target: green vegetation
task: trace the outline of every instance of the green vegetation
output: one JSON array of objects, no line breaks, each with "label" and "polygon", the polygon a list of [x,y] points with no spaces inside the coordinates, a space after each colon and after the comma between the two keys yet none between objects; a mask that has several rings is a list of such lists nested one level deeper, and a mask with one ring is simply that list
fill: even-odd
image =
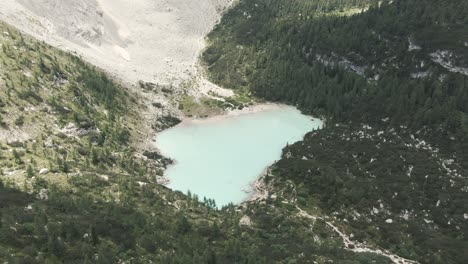
[{"label": "green vegetation", "polygon": [[245,107],[252,105],[256,102],[261,101],[257,98],[253,97],[250,92],[243,90],[237,90],[233,96],[227,97],[220,97],[214,94],[210,94],[206,97],[202,97],[197,100],[188,94],[184,94],[175,98],[177,98],[178,109],[182,111],[185,116],[202,118],[219,114],[222,114],[224,110],[235,109],[242,109]]},{"label": "green vegetation", "polygon": [[203,55],[212,81],[225,87],[252,91],[255,96],[298,106],[303,112],[326,118],[328,127],[320,131],[311,133],[302,141],[286,148],[282,159],[273,166],[274,188],[284,195],[291,194],[301,208],[334,216],[346,233],[354,235],[354,239],[388,249],[401,256],[425,263],[466,263],[468,257],[463,249],[468,247],[468,224],[464,217],[467,201],[468,141],[466,122],[468,94],[467,76],[449,71],[432,60],[431,53],[444,50],[452,52],[452,64],[467,68],[466,38],[468,6],[466,1],[417,0],[413,1],[324,1],[242,0],[225,15],[221,22],[209,36],[210,45]]},{"label": "green vegetation", "polygon": [[[338,263],[368,262],[389,263],[388,259],[372,254],[355,254],[343,248],[341,238],[320,219],[312,227],[308,219],[287,216],[295,213],[294,206],[281,203],[281,199],[270,199],[265,203],[253,203],[237,208],[232,205],[221,209],[215,208],[215,201],[171,191],[157,183],[157,177],[171,161],[149,150],[142,153],[145,158],[131,146],[138,128],[140,106],[136,96],[108,78],[101,72],[75,57],[23,36],[7,25],[0,24],[0,31],[9,33],[0,36],[3,50],[0,54],[2,60],[0,100],[5,125],[0,131],[18,136],[14,141],[3,137],[0,146],[0,261],[11,263],[182,263],[324,263],[332,261]],[[159,121],[164,125],[176,125],[180,120],[171,116],[162,116]],[[249,103],[248,96],[240,96],[231,100],[240,104]],[[249,216],[250,222],[241,224],[240,218]]]},{"label": "green vegetation", "polygon": [[[440,9],[434,10],[431,1],[397,1],[393,4],[382,3],[379,7],[372,6],[367,12],[350,17],[322,16],[300,0],[294,4],[280,0],[266,4],[261,1],[242,1],[226,15],[223,21],[210,35],[211,44],[204,54],[213,81],[227,87],[237,88],[246,87],[258,96],[274,101],[280,101],[299,106],[305,112],[333,117],[337,122],[356,118],[357,114],[372,112],[372,117],[367,114],[359,121],[366,122],[370,119],[390,117],[395,124],[404,124],[418,128],[424,125],[437,126],[441,124],[447,129],[456,130],[460,125],[460,112],[467,112],[468,92],[466,88],[466,76],[450,73],[430,60],[429,53],[450,47],[427,39],[415,29],[433,30],[443,23],[447,30],[462,23],[468,7],[464,1],[452,1],[445,9],[454,11],[453,16],[440,18]],[[412,79],[410,72],[431,70],[432,75],[424,79]],[[421,43],[421,50],[408,51],[408,38],[414,38],[416,43]],[[453,38],[452,43],[462,48],[465,43]],[[348,70],[337,65],[347,65],[355,70]],[[439,81],[439,76],[448,74],[443,82]],[[427,17],[427,21],[419,21],[421,16]],[[362,76],[356,76],[355,71],[362,72]],[[460,58],[468,54],[460,53]],[[336,67],[326,67],[327,63]],[[382,104],[386,107],[374,107]],[[422,60],[425,66],[420,67]]]},{"label": "green vegetation", "polygon": [[[3,148],[0,163],[2,170],[15,179],[22,179],[21,170],[26,170],[25,175],[31,178],[34,174],[35,169],[47,168],[50,172],[60,174],[50,178],[60,183],[67,173],[78,173],[96,169],[112,171],[113,166],[129,152],[128,143],[131,135],[130,131],[135,125],[130,117],[135,116],[137,106],[131,101],[133,96],[129,94],[117,84],[108,79],[106,75],[78,58],[23,36],[4,24],[0,24],[0,28],[3,33],[0,37],[2,48],[0,52],[1,68],[0,94],[3,130],[8,131],[16,127],[23,131],[6,137],[8,144]],[[90,168],[89,160],[94,160],[94,168]],[[136,110],[128,110],[129,103]]]},{"label": "green vegetation", "polygon": [[[423,144],[421,140],[414,139],[410,133],[402,129],[395,131],[385,126],[377,126],[373,128],[341,125],[309,133],[303,141],[287,147],[284,151],[284,157],[274,166],[273,173],[278,180],[278,185],[293,183],[298,204],[303,208],[318,206],[328,215],[335,215],[348,234],[353,234],[356,241],[370,241],[399,255],[411,259],[416,259],[424,263],[464,263],[468,256],[464,248],[468,247],[468,225],[464,215],[466,210],[464,205],[468,203],[467,186],[467,179],[460,176],[466,172],[459,164],[434,153],[433,147]],[[288,152],[289,159],[285,157]]]},{"label": "green vegetation", "polygon": [[217,114],[221,114],[222,110],[218,102],[219,101],[215,99],[207,98],[203,97],[197,101],[192,97],[188,95],[184,95],[179,99],[178,106],[179,110],[183,112],[185,116],[192,117],[204,117],[211,116]]},{"label": "green vegetation", "polygon": [[[350,263],[354,261],[365,263],[391,263],[387,259],[371,254],[355,254],[341,249],[341,242],[322,221],[318,221],[312,228],[300,218],[286,218],[287,208],[274,209],[270,206],[250,206],[245,210],[250,213],[254,226],[239,226],[240,214],[231,206],[218,211],[194,198],[170,191],[156,184],[139,187],[132,178],[124,177],[107,181],[96,176],[88,175],[84,177],[73,177],[70,182],[80,190],[74,193],[64,192],[42,180],[36,180],[31,194],[23,193],[9,187],[0,187],[0,196],[2,200],[0,230],[0,259],[13,263],[25,262],[30,263],[81,263],[85,262],[100,263],[113,263],[124,260],[140,263],[219,263],[287,263],[294,260],[306,263],[333,261],[340,263]],[[119,199],[107,200],[98,193],[106,193],[109,185],[117,185],[120,189]]]},{"label": "green vegetation", "polygon": [[[213,81],[236,90],[236,96],[222,101],[208,100],[200,103],[221,108],[246,106],[254,97],[297,105],[303,112],[327,117],[327,128],[310,132],[303,141],[286,147],[282,159],[274,165],[265,180],[271,194],[265,200],[217,209],[214,201],[171,191],[157,183],[157,178],[170,161],[149,150],[141,155],[131,146],[140,123],[138,98],[98,70],[78,58],[23,36],[7,25],[0,24],[0,64],[0,131],[19,138],[0,143],[0,260],[9,263],[340,263],[391,263],[390,259],[374,254],[353,252],[344,248],[343,241],[328,224],[332,223],[355,240],[424,263],[467,263],[468,222],[465,218],[467,199],[467,98],[466,76],[450,72],[431,60],[429,53],[448,49],[455,54],[457,65],[466,65],[466,49],[462,45],[468,11],[465,1],[418,0],[414,1],[324,0],[241,0],[223,19],[220,25],[210,34],[210,46],[203,55]],[[183,97],[180,102],[184,111],[199,115],[197,102]],[[141,83],[142,90],[172,95],[172,89]],[[176,124],[181,121],[171,116],[162,116],[159,128]],[[413,78],[410,73],[431,72],[425,78]],[[410,38],[420,49],[408,50]],[[306,217],[300,209],[319,218],[314,220]]]}]

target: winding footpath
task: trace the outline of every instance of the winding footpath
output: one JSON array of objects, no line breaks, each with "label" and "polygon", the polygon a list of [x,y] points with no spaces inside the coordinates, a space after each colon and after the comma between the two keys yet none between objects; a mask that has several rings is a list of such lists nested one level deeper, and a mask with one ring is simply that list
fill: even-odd
[{"label": "winding footpath", "polygon": [[372,253],[387,257],[395,264],[419,264],[419,262],[403,258],[394,254],[387,250],[375,249],[368,248],[365,244],[357,242],[353,242],[348,236],[339,230],[336,226],[331,223],[320,217],[313,216],[308,213],[300,208],[296,204],[296,209],[299,211],[298,215],[305,218],[310,219],[314,222],[318,219],[323,221],[339,235],[342,239],[345,245],[345,249],[358,253]]},{"label": "winding footpath", "polygon": [[[326,220],[322,217],[313,216],[299,207],[296,203],[297,198],[293,198],[289,201],[282,201],[282,203],[294,205],[298,212],[298,216],[301,217],[312,220],[312,228],[314,225],[316,220],[320,220],[323,221],[340,236],[343,241],[345,249],[353,252],[360,253],[371,253],[383,256],[389,258],[393,263],[398,264],[419,264],[419,262],[412,260],[404,258],[394,254],[388,250],[384,249],[375,249],[369,248],[366,244],[357,242],[351,240],[349,236],[342,232],[341,232],[339,228],[332,223]],[[265,176],[272,176],[270,169],[267,169],[265,173],[252,184],[252,186],[254,193],[248,201],[254,201],[258,202],[267,199],[270,195],[272,188],[270,184],[265,183]],[[294,186],[292,192],[295,197],[295,192],[296,188]]]}]

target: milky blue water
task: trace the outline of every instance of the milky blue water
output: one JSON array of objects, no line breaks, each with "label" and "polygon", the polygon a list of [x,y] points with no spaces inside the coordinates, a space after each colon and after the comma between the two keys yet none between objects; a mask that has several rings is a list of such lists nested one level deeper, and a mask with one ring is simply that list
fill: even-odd
[{"label": "milky blue water", "polygon": [[243,201],[249,197],[247,190],[251,190],[250,184],[270,165],[280,158],[282,149],[287,145],[302,140],[304,134],[323,125],[321,121],[301,114],[298,110],[292,107],[281,107],[258,112],[192,122],[184,122],[157,135],[156,145],[164,155],[175,160],[175,165],[171,165],[164,174],[170,181],[169,188],[181,191],[185,193],[189,190],[203,199],[203,197],[214,199],[219,207],[226,205],[231,202],[235,204]]}]

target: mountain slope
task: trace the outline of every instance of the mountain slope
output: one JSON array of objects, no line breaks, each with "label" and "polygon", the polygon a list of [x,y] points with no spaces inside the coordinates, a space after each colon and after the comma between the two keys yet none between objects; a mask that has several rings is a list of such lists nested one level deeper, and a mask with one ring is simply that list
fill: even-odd
[{"label": "mountain slope", "polygon": [[[173,116],[163,116],[146,124],[149,107],[166,107],[147,98],[165,98],[171,91],[156,84],[140,83],[141,91],[129,90],[78,58],[22,35],[8,25],[1,24],[1,100],[2,116],[0,160],[0,260],[12,263],[109,263],[124,262],[149,263],[367,263],[465,263],[467,242],[467,169],[466,92],[463,48],[458,35],[452,33],[455,26],[464,27],[465,6],[461,0],[445,5],[436,0],[398,1],[377,6],[376,1],[319,1],[250,0],[238,2],[210,36],[211,45],[204,54],[212,79],[218,83],[269,99],[298,105],[304,112],[321,115],[327,119],[327,128],[307,134],[304,141],[285,147],[282,157],[260,181],[265,198],[216,210],[213,200],[198,201],[198,197],[169,190],[157,183],[163,170],[171,161],[150,150],[140,150],[141,133],[150,133],[148,126],[162,128],[172,125]],[[435,40],[430,34],[418,34],[436,29],[441,25],[438,32],[457,37],[425,45],[426,41]],[[421,11],[427,19],[424,24],[415,24],[409,20]],[[430,74],[408,74],[420,68]],[[404,25],[411,25],[409,33]]]},{"label": "mountain slope", "polygon": [[180,0],[160,1],[140,0],[131,2],[123,0],[33,0],[5,0],[0,7],[0,19],[35,37],[56,47],[73,51],[81,55],[88,61],[110,72],[112,76],[121,79],[130,84],[135,84],[139,81],[169,84],[179,84],[190,80],[198,73],[195,66],[198,54],[203,47],[203,38],[211,29],[219,18],[221,12],[230,4],[230,0],[198,0],[186,1]]},{"label": "mountain slope", "polygon": [[[237,207],[231,205],[218,210],[212,200],[199,201],[198,197],[171,191],[158,183],[163,170],[171,161],[148,149],[139,148],[140,133],[145,132],[147,119],[139,114],[146,111],[146,98],[108,78],[104,73],[75,56],[53,48],[20,33],[8,25],[0,23],[1,41],[0,59],[2,124],[0,131],[0,261],[11,263],[117,263],[121,262],[148,263],[278,263],[298,262],[305,263],[350,262],[348,261],[390,263],[389,259],[378,254],[353,252],[345,249],[340,236],[324,219],[319,219],[313,224],[292,205],[271,200],[247,203]],[[144,91],[164,96],[161,87],[143,84]],[[158,125],[165,127],[172,125],[164,122],[165,115],[158,118]]]},{"label": "mountain slope", "polygon": [[466,19],[468,8],[465,1],[444,1],[432,0],[410,1],[352,1],[345,3],[338,1],[256,1],[239,1],[209,36],[210,44],[203,55],[213,82],[228,87],[251,91],[262,98],[297,105],[303,112],[325,117],[328,125],[323,130],[309,133],[304,140],[286,148],[282,159],[273,166],[273,188],[286,190],[276,195],[288,197],[306,211],[313,212],[318,208],[334,218],[357,241],[375,244],[398,255],[424,263],[465,263],[468,257],[463,249],[467,247],[468,213],[465,205],[468,200],[467,158],[468,142],[467,104],[468,94],[467,77],[465,72],[467,55]]}]

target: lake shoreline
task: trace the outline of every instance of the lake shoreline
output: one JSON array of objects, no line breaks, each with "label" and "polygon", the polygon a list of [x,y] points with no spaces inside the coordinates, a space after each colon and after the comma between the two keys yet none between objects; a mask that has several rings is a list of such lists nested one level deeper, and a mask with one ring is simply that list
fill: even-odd
[{"label": "lake shoreline", "polygon": [[177,126],[181,126],[193,124],[199,124],[213,122],[217,122],[225,120],[225,119],[245,115],[259,113],[259,112],[275,110],[290,107],[290,106],[284,104],[276,103],[272,103],[266,102],[264,103],[256,103],[250,106],[247,106],[242,109],[230,109],[225,111],[221,114],[214,115],[206,117],[186,117],[184,116],[181,120],[183,121]]},{"label": "lake shoreline", "polygon": [[[181,119],[182,122],[175,126],[166,129],[157,133],[154,137],[155,138],[164,131],[172,129],[179,126],[191,126],[191,125],[222,121],[228,118],[238,117],[239,116],[253,114],[265,111],[269,111],[289,107],[291,107],[285,104],[267,102],[261,103],[254,103],[253,105],[247,106],[242,109],[230,109],[225,111],[221,114],[205,117],[191,117],[183,116]],[[170,165],[164,170],[164,175],[157,177],[157,183],[169,188],[169,185],[171,182],[170,178],[166,176],[166,172],[170,166],[173,166],[177,164],[177,161],[174,161],[174,163]],[[257,179],[249,184],[250,190],[249,195],[243,202],[250,201],[252,197],[256,196],[257,191],[254,185],[264,174],[268,168],[259,175]],[[156,142],[153,139],[152,143],[153,147],[160,153],[162,154],[161,150],[157,146]]]},{"label": "lake shoreline", "polygon": [[[265,112],[291,108],[292,106],[284,104],[265,102],[267,103],[256,103],[253,105],[240,109],[233,109],[225,111],[223,114],[215,115],[204,118],[183,117],[181,123],[173,127],[169,128],[164,131],[182,127],[196,126],[202,124],[216,123],[224,121],[227,119],[235,118],[241,116],[250,115]],[[262,172],[257,175],[255,179],[251,180],[244,188],[239,189],[247,194],[244,199],[235,203],[237,206],[241,206],[246,203],[256,201],[261,201],[267,198],[272,188],[265,183],[264,179],[269,173],[270,168],[271,168],[275,161],[267,165]],[[169,186],[173,181],[166,175],[169,167],[165,169],[163,176],[158,177],[158,183],[170,188]],[[305,114],[311,121],[319,121],[323,122],[323,120]],[[166,156],[159,148],[157,148],[160,153]],[[155,136],[157,137],[162,131]],[[319,126],[322,127],[323,123]],[[157,146],[157,143],[153,144]],[[175,164],[169,165],[174,166]]]},{"label": "lake shoreline", "polygon": [[270,192],[270,188],[268,184],[265,181],[265,177],[269,174],[269,170],[272,164],[271,164],[253,181],[250,184],[251,189],[251,193],[249,193],[249,196],[242,202],[238,205],[242,205],[246,203],[265,200],[268,198]]}]

